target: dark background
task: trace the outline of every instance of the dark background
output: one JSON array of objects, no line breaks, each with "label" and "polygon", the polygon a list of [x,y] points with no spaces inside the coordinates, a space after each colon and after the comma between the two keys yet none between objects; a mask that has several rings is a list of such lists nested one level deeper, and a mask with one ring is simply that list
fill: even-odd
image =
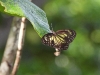
[{"label": "dark background", "polygon": [[[18,75],[100,75],[100,0],[34,0],[33,2],[38,6],[43,9],[46,13],[50,27],[52,26],[54,31],[65,29],[70,29],[75,30],[77,34],[75,39],[74,40],[70,45],[68,49],[68,50],[63,51],[60,56],[56,57],[53,53],[55,52],[55,49],[52,48],[44,45],[41,43],[41,39],[34,29],[30,23],[31,22],[27,22],[26,32],[25,37],[25,41],[22,53],[22,56],[19,69],[18,71]],[[1,13],[0,14],[0,60],[1,60],[6,43],[9,32],[11,25],[12,20],[12,16]]]}]

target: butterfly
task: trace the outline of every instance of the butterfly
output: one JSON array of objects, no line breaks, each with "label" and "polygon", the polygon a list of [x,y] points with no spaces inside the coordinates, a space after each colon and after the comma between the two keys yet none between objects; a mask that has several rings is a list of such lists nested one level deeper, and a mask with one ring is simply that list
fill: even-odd
[{"label": "butterfly", "polygon": [[52,47],[56,49],[56,51],[60,51],[68,49],[69,45],[74,39],[76,36],[76,32],[73,30],[68,29],[64,30],[59,30],[55,32],[53,31],[52,33],[48,33],[43,36],[42,39],[42,43],[45,45]]}]

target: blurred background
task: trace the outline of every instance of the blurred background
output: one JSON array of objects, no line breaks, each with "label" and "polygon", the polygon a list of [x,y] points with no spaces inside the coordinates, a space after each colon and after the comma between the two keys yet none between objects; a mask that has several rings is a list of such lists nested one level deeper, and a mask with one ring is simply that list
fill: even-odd
[{"label": "blurred background", "polygon": [[[55,52],[55,49],[44,45],[41,43],[41,39],[38,34],[34,30],[30,22],[27,23],[25,39],[24,48],[23,46],[22,56],[19,69],[17,75],[100,75],[100,0],[33,0],[33,4],[34,3],[45,11],[48,19],[49,24],[52,25],[54,31],[65,29],[70,29],[75,30],[77,34],[75,39],[74,40],[70,45],[68,49],[68,50],[63,51],[60,56],[56,57],[53,53]],[[3,51],[4,51],[7,39],[11,25],[12,20],[12,16],[7,15],[2,13],[0,13],[0,60],[2,59]]]}]

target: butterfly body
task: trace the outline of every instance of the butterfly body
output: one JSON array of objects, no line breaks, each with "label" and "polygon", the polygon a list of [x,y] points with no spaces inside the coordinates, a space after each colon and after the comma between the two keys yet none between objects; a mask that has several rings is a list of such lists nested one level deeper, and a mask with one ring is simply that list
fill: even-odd
[{"label": "butterfly body", "polygon": [[67,29],[65,30],[58,30],[58,31],[46,34],[42,37],[42,43],[49,46],[54,48],[59,51],[68,49],[70,43],[72,42],[76,35],[76,32],[72,30]]}]

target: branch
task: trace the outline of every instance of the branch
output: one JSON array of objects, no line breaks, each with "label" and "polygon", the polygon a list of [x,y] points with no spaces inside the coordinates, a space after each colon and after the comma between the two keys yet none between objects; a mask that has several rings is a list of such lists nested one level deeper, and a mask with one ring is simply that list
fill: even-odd
[{"label": "branch", "polygon": [[[8,38],[6,46],[2,60],[0,67],[0,75],[10,75],[11,72],[13,67],[16,55],[17,50],[19,50],[18,45],[20,30],[22,29],[20,29],[22,25],[21,24],[22,20],[20,19],[22,18],[14,17],[11,30]],[[21,44],[20,49],[21,51],[22,46]],[[25,32],[25,29],[24,30]],[[24,39],[24,36],[23,37]]]},{"label": "branch", "polygon": [[22,18],[22,20],[19,34],[18,43],[18,48],[15,61],[13,69],[11,75],[15,75],[17,71],[19,64],[21,56],[21,52],[23,44],[24,39],[23,36],[24,38],[25,28],[25,18]]}]

